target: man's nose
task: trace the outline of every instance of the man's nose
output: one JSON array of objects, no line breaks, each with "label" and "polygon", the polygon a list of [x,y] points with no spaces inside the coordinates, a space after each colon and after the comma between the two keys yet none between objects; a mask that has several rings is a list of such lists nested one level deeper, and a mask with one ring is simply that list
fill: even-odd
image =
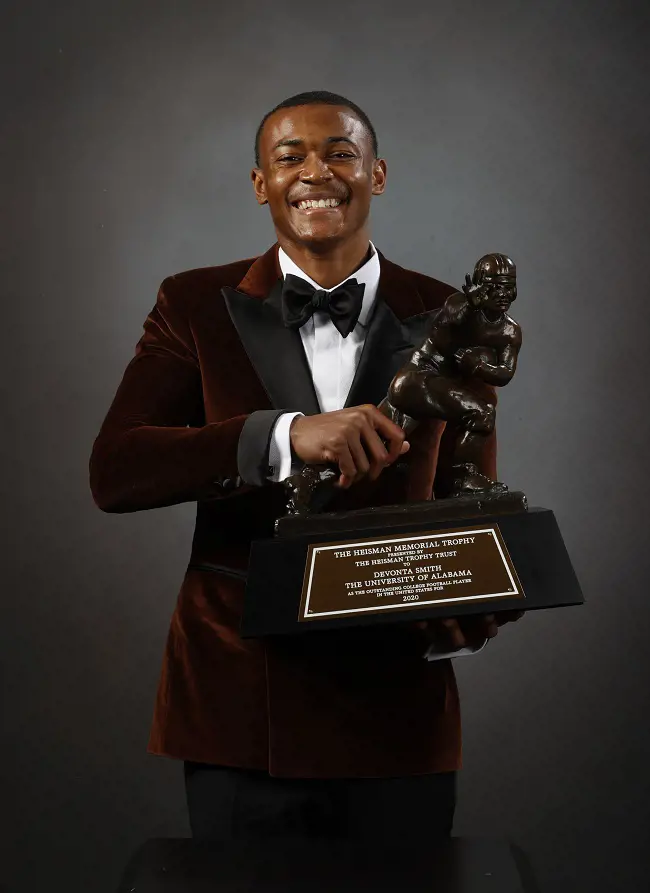
[{"label": "man's nose", "polygon": [[321,182],[331,179],[333,175],[325,161],[317,155],[308,155],[305,160],[301,173],[301,179],[310,182]]}]

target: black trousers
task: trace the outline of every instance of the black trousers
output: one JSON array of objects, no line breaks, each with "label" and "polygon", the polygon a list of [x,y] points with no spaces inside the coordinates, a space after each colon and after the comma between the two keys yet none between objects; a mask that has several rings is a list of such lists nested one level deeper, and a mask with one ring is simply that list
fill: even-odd
[{"label": "black trousers", "polygon": [[266,772],[187,762],[183,765],[190,824],[194,839],[222,840],[278,837],[306,839],[339,838],[373,841],[383,840],[394,842],[418,839],[427,842],[451,835],[456,800],[456,774],[452,772],[398,778],[306,779],[289,779],[272,777]]}]

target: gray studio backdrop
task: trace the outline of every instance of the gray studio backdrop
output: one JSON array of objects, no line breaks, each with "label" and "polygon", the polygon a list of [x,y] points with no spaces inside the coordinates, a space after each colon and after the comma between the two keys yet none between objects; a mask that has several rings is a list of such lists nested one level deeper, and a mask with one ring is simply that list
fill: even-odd
[{"label": "gray studio backdrop", "polygon": [[264,111],[303,88],[348,93],[374,120],[389,173],[387,192],[374,205],[374,240],[391,259],[456,284],[486,250],[506,251],[518,263],[520,296],[515,311],[526,332],[520,370],[502,396],[499,415],[501,475],[534,503],[554,508],[588,600],[586,607],[534,614],[502,632],[480,656],[456,661],[464,709],[465,749],[456,834],[510,836],[529,851],[544,891],[646,890],[648,802],[647,648],[648,644],[648,275],[648,20],[643,4],[594,2],[380,2],[303,7],[280,0],[276,3],[70,2],[21,1],[2,5],[2,228],[3,495],[1,652],[3,715],[2,882],[9,891],[59,890],[111,893],[129,853],[148,836],[187,836],[180,763],[145,755],[148,731],[167,627],[189,555],[193,505],[120,516],[102,514],[92,503],[86,476],[90,448],[165,275],[263,252],[274,239],[267,210],[257,208],[249,182],[254,130]]}]

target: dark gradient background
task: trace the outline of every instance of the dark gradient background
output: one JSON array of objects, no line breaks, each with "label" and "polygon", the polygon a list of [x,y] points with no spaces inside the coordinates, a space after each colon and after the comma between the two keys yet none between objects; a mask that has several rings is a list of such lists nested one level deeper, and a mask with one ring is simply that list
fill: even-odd
[{"label": "dark gradient background", "polygon": [[583,607],[531,615],[503,632],[481,655],[456,661],[464,709],[465,749],[456,834],[510,836],[530,853],[543,892],[647,890],[648,730],[648,383],[649,21],[646,3],[612,2],[362,2],[346,5],[179,2],[24,1],[3,3],[1,207],[3,557],[0,659],[3,711],[2,880],[9,891],[59,890],[110,893],[131,850],[147,837],[188,835],[180,763],[146,755],[145,748],[167,626],[189,553],[193,505],[123,516],[102,515],[93,505],[86,478],[90,448],[164,276],[184,269],[226,262],[263,251],[274,239],[267,210],[257,207],[248,179],[257,120],[276,102],[303,89],[329,89],[347,94],[371,114],[389,170],[387,193],[374,204],[374,240],[392,260],[458,284],[479,255],[493,249],[511,254],[519,267],[519,296],[514,313],[526,332],[520,370],[500,401],[500,474],[532,502],[554,508],[589,602]]}]

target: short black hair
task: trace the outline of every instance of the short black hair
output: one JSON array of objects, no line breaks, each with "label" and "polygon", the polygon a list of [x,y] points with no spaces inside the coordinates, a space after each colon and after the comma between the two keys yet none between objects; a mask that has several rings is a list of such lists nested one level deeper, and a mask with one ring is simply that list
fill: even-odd
[{"label": "short black hair", "polygon": [[291,97],[278,104],[264,116],[257,129],[255,140],[255,163],[258,168],[260,164],[259,146],[262,130],[268,118],[278,110],[306,105],[319,104],[335,105],[347,107],[355,113],[363,123],[371,136],[373,151],[376,159],[378,155],[378,142],[375,130],[367,114],[356,104],[341,95],[326,91],[307,91]]}]

